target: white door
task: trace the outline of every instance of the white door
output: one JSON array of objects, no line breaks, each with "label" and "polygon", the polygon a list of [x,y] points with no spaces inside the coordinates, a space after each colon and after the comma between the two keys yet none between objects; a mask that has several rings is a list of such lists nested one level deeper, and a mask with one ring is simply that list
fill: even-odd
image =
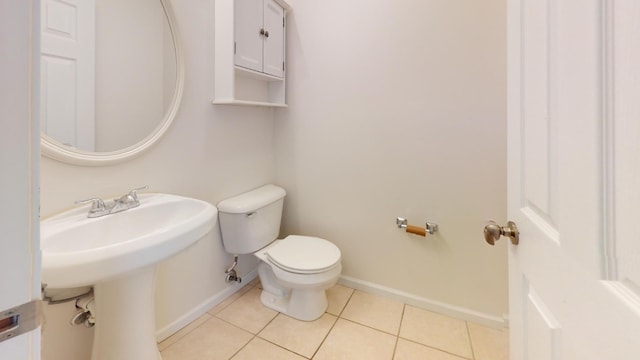
[{"label": "white door", "polygon": [[[33,19],[38,19],[38,1],[0,0],[0,79],[0,159],[0,359],[40,359],[40,330],[37,326],[38,318],[36,311],[40,296],[40,266],[38,202],[39,130],[36,117],[37,112],[38,72],[33,70],[39,63],[39,45],[36,40],[38,36],[33,37]],[[10,311],[23,304],[33,305],[14,311]]]},{"label": "white door", "polygon": [[94,151],[95,145],[95,5],[93,0],[41,0],[41,49],[42,53],[41,64],[41,99],[42,131],[62,143],[87,151]]},{"label": "white door", "polygon": [[279,77],[284,77],[284,41],[285,37],[284,30],[284,9],[275,0],[264,0],[264,28],[269,33],[265,35],[263,54],[263,71],[268,74]]},{"label": "white door", "polygon": [[261,72],[263,71],[262,60],[263,42],[265,30],[263,24],[263,0],[235,0],[234,5],[235,23],[234,21],[235,57],[235,64],[242,67]]},{"label": "white door", "polygon": [[509,246],[511,360],[581,360],[594,359],[631,360],[640,358],[640,29],[640,1],[634,0],[508,0],[508,214],[520,229],[520,244]]}]

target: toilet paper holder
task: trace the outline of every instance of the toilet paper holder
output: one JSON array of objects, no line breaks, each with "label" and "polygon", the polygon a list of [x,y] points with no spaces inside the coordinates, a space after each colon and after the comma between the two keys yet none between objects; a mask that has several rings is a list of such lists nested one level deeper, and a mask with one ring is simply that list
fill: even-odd
[{"label": "toilet paper holder", "polygon": [[426,221],[425,227],[421,227],[413,225],[409,225],[407,218],[397,217],[396,220],[396,225],[401,229],[405,229],[406,232],[422,236],[426,236],[427,232],[431,235],[438,231],[438,224]]}]

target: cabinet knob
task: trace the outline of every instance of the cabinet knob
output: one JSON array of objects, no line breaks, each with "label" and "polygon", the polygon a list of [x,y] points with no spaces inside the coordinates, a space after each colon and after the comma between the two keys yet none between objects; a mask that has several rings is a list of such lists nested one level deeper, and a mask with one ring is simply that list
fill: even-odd
[{"label": "cabinet knob", "polygon": [[266,30],[264,36],[268,38],[269,36],[269,32],[267,31]]},{"label": "cabinet knob", "polygon": [[265,34],[265,30],[262,28],[261,27],[259,34],[264,36]]}]

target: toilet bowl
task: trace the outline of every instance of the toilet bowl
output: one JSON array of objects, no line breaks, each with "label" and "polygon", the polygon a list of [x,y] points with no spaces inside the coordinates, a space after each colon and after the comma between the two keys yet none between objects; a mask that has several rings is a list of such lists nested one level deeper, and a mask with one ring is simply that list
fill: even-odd
[{"label": "toilet bowl", "polygon": [[261,302],[268,307],[297,319],[308,321],[320,318],[328,306],[325,290],[336,284],[341,272],[341,254],[339,248],[327,240],[309,236],[290,235],[282,239],[277,239],[279,231],[284,198],[286,194],[283,189],[274,185],[266,185],[262,187],[220,202],[218,206],[223,243],[226,251],[233,255],[253,253],[260,261],[258,272],[263,289],[261,296]]},{"label": "toilet bowl", "polygon": [[335,245],[323,239],[312,237],[290,235],[284,239],[275,241],[265,248],[253,254],[261,260],[258,271],[263,289],[261,296],[262,303],[266,306],[295,318],[308,321],[319,318],[325,311],[328,305],[325,290],[335,285],[341,272],[340,251]]}]

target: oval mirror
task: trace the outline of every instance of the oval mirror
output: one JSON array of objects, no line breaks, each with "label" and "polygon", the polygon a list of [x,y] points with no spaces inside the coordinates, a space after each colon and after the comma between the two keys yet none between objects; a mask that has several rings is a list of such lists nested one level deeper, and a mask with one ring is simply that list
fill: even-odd
[{"label": "oval mirror", "polygon": [[183,89],[183,69],[175,21],[169,2],[165,0],[89,0],[62,2],[55,0],[43,0],[41,4],[41,47],[40,100],[42,153],[50,158],[78,165],[106,165],[126,160],[146,150],[165,133],[177,112]]}]

